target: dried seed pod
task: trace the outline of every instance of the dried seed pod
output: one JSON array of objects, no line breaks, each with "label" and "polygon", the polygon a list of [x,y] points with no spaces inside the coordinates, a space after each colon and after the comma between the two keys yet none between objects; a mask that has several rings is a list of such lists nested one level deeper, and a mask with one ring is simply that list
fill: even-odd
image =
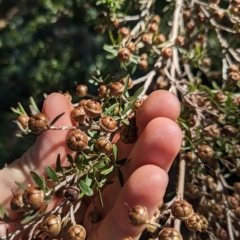
[{"label": "dried seed pod", "polygon": [[143,101],[142,99],[137,99],[135,103],[134,104],[133,109],[136,111],[138,111],[142,105]]},{"label": "dried seed pod", "polygon": [[132,53],[136,52],[136,44],[134,42],[130,41],[131,42],[128,42],[126,46]]},{"label": "dried seed pod", "polygon": [[218,21],[222,20],[222,19],[224,16],[224,12],[222,11],[220,11],[216,9],[215,8],[212,12],[212,15],[215,20]]},{"label": "dried seed pod", "polygon": [[186,200],[181,199],[174,202],[171,208],[172,215],[178,219],[184,221],[191,217],[194,212],[194,211],[191,204],[186,201]]},{"label": "dried seed pod", "polygon": [[[131,89],[133,86],[133,81],[130,77],[129,80],[128,85],[128,89]],[[125,85],[127,78],[128,77],[124,77],[120,79],[120,83],[124,85]]]},{"label": "dried seed pod", "polygon": [[98,90],[98,94],[101,98],[105,98],[107,96],[108,92],[107,86],[103,84],[99,86]]},{"label": "dried seed pod", "polygon": [[115,19],[110,19],[109,24],[110,28],[114,28],[112,29],[117,28],[119,27],[119,21],[116,17]]},{"label": "dried seed pod", "polygon": [[238,194],[240,194],[240,182],[235,182],[233,185],[234,192]]},{"label": "dried seed pod", "polygon": [[240,81],[240,73],[238,72],[230,72],[228,75],[227,80],[229,83],[236,84]]},{"label": "dried seed pod", "polygon": [[86,148],[88,144],[88,140],[87,135],[83,132],[81,130],[77,129],[70,132],[67,136],[66,142],[67,142],[68,147],[74,151],[81,151],[85,148]]},{"label": "dried seed pod", "polygon": [[141,41],[145,44],[151,44],[152,42],[152,34],[148,33],[145,33],[141,35]]},{"label": "dried seed pod", "polygon": [[64,196],[68,201],[72,202],[78,200],[78,197],[80,192],[79,188],[78,188],[74,186],[69,186],[68,188],[67,186],[65,193],[64,192]]},{"label": "dried seed pod", "polygon": [[209,126],[205,128],[204,127],[204,132],[205,132],[207,136],[214,138],[216,138],[220,137],[220,129],[219,129],[217,124],[213,124]]},{"label": "dried seed pod", "polygon": [[68,229],[68,239],[71,240],[82,240],[86,239],[86,232],[85,228],[81,225],[77,224],[72,226]]},{"label": "dried seed pod", "polygon": [[28,126],[29,116],[25,114],[21,114],[23,115],[19,115],[17,119],[17,120],[23,128],[24,129],[26,129]]},{"label": "dried seed pod", "polygon": [[78,97],[82,97],[86,96],[86,95],[88,91],[88,89],[86,85],[85,85],[79,84],[81,85],[77,85],[76,88],[76,93]]},{"label": "dried seed pod", "polygon": [[132,127],[124,125],[121,130],[120,133],[120,139],[126,144],[134,143],[136,141],[137,137],[137,133],[136,129],[135,129]]},{"label": "dried seed pod", "polygon": [[188,34],[192,33],[195,27],[195,24],[193,20],[190,20],[190,21],[186,23],[186,27],[187,31]]},{"label": "dried seed pod", "polygon": [[102,108],[100,103],[96,101],[90,100],[88,101],[84,104],[84,109],[86,113],[89,118],[94,118],[98,116],[102,113]]},{"label": "dried seed pod", "polygon": [[186,161],[186,162],[191,164],[192,163],[196,162],[197,160],[197,155],[196,157],[195,153],[188,151],[190,152],[186,152],[183,156],[183,157]]},{"label": "dried seed pod", "polygon": [[61,229],[61,222],[59,218],[55,215],[50,215],[44,219],[42,223],[42,228],[43,230],[48,236],[53,237],[57,236],[60,233]]},{"label": "dried seed pod", "polygon": [[224,134],[232,136],[237,134],[238,133],[238,129],[230,125],[225,125],[222,130]]},{"label": "dried seed pod", "polygon": [[157,34],[154,38],[153,40],[154,44],[161,44],[165,42],[166,42],[166,38],[164,34]]},{"label": "dried seed pod", "polygon": [[92,224],[93,222],[93,224],[98,222],[102,219],[102,215],[101,214],[98,210],[95,209],[91,211],[88,213],[88,219]]},{"label": "dried seed pod", "polygon": [[118,97],[122,95],[124,91],[124,85],[122,83],[118,82],[115,82],[113,83],[109,86],[110,94],[115,97]]},{"label": "dried seed pod", "polygon": [[54,195],[55,195],[56,198],[63,198],[66,190],[65,186],[62,187],[56,191]]},{"label": "dried seed pod", "polygon": [[111,152],[112,150],[112,143],[109,141],[110,140],[104,137],[101,137],[96,141],[95,146],[99,151],[107,154]]},{"label": "dried seed pod", "polygon": [[[218,92],[215,96],[214,98],[217,102],[222,103],[226,102],[228,98],[227,96],[220,92]],[[215,126],[217,126],[216,124]]]},{"label": "dried seed pod", "polygon": [[68,100],[69,98],[70,103],[72,100],[72,98],[71,93],[70,95],[68,91],[66,93],[62,93]]},{"label": "dried seed pod", "polygon": [[197,199],[201,197],[202,195],[201,196],[201,192],[198,187],[198,186],[191,184],[187,184],[187,194],[189,198],[193,199]]},{"label": "dried seed pod", "polygon": [[232,196],[227,196],[228,203],[230,208],[232,209],[236,209],[239,205],[239,201],[236,197]]},{"label": "dried seed pod", "polygon": [[109,116],[104,116],[100,118],[99,121],[99,125],[102,131],[111,133],[112,132],[116,131],[117,123],[115,119],[113,117]]},{"label": "dried seed pod", "polygon": [[119,29],[119,34],[124,38],[129,36],[130,35],[130,31],[129,28],[125,27],[123,27]]},{"label": "dried seed pod", "polygon": [[160,233],[158,237],[159,239],[160,240],[171,240],[169,239],[176,240],[182,240],[182,236],[180,232],[173,228],[164,228]]},{"label": "dried seed pod", "polygon": [[76,122],[83,124],[84,124],[85,120],[86,120],[87,116],[86,114],[83,106],[79,106],[75,107],[71,112],[70,115],[71,119],[75,121]]},{"label": "dried seed pod", "polygon": [[23,198],[22,199],[23,195],[22,193],[17,193],[19,194],[14,195],[12,198],[10,203],[11,209],[12,210],[16,212],[20,212],[24,211],[24,207]]},{"label": "dried seed pod", "polygon": [[148,67],[148,61],[144,59],[139,59],[138,61],[138,65],[140,70],[146,70]]},{"label": "dried seed pod", "polygon": [[206,218],[204,216],[196,214],[195,212],[190,218],[185,221],[185,223],[187,227],[190,231],[197,231],[201,232],[206,231],[206,230],[208,227],[208,222]]},{"label": "dried seed pod", "polygon": [[44,194],[43,190],[41,190],[39,186],[32,186],[30,185],[23,193],[22,199],[25,207],[32,210],[36,210],[40,209],[40,208],[44,202]]},{"label": "dried seed pod", "polygon": [[227,70],[228,75],[230,72],[238,72],[239,71],[238,66],[233,64],[234,65],[230,65]]},{"label": "dried seed pod", "polygon": [[229,238],[228,234],[226,230],[222,228],[217,228],[216,231],[216,237],[220,240],[229,240]]},{"label": "dried seed pod", "polygon": [[171,58],[173,53],[172,52],[172,48],[170,47],[165,47],[167,48],[163,48],[162,51],[163,58],[167,59]]},{"label": "dried seed pod", "polygon": [[145,206],[137,205],[134,207],[133,207],[129,213],[130,223],[134,226],[140,226],[146,223],[148,219],[148,212],[146,207]]},{"label": "dried seed pod", "polygon": [[213,156],[214,153],[212,148],[210,146],[206,145],[203,145],[198,147],[198,152],[197,154],[200,159],[204,161],[206,161],[210,160]]},{"label": "dried seed pod", "polygon": [[45,114],[41,113],[37,113],[37,114],[31,116],[28,121],[28,126],[31,131],[35,134],[39,134],[45,131],[50,128],[51,121],[49,117]]},{"label": "dried seed pod", "polygon": [[221,219],[224,218],[223,209],[221,205],[217,203],[215,203],[211,205],[209,210],[212,214]]},{"label": "dried seed pod", "polygon": [[81,107],[79,106],[83,106],[90,100],[85,99],[83,99],[79,101],[78,106]]},{"label": "dried seed pod", "polygon": [[154,22],[158,24],[161,22],[161,19],[159,15],[154,15],[152,19],[151,18],[151,22]]},{"label": "dried seed pod", "polygon": [[117,59],[118,57],[119,62],[128,62],[130,59],[131,53],[129,49],[127,48],[121,48],[118,52]]},{"label": "dried seed pod", "polygon": [[149,24],[148,27],[149,32],[156,34],[159,30],[159,27],[157,23],[155,22],[153,22]]},{"label": "dried seed pod", "polygon": [[176,45],[180,46],[184,46],[186,44],[185,39],[186,38],[182,36],[178,36],[175,40]]}]

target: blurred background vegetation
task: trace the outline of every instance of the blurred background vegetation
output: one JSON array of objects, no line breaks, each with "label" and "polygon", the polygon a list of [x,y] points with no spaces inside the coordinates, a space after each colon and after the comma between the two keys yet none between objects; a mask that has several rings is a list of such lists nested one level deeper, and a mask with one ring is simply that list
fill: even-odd
[{"label": "blurred background vegetation", "polygon": [[[98,16],[101,11],[109,12],[106,4],[96,6],[96,1],[76,0],[22,0],[18,1],[12,0],[0,0],[0,99],[1,103],[0,108],[1,112],[0,137],[0,168],[17,158],[31,145],[35,138],[29,137],[23,141],[15,136],[18,127],[12,122],[18,116],[10,111],[10,107],[17,107],[17,102],[21,102],[24,108],[28,110],[28,102],[29,96],[33,96],[40,107],[44,101],[43,92],[48,94],[54,91],[68,91],[72,94],[75,88],[75,82],[82,83],[88,79],[91,75],[96,74],[96,69],[100,69],[103,76],[110,74],[116,77],[124,74],[117,64],[113,62],[109,66],[109,60],[106,59],[106,55],[103,49],[103,45],[109,43],[109,39],[108,34],[98,34],[103,32],[101,23],[102,19]],[[132,14],[137,9],[138,1],[130,0],[128,1],[114,1],[123,4],[123,8]],[[166,1],[157,1],[156,7],[160,11],[165,5]],[[167,19],[161,23],[167,22]]]}]

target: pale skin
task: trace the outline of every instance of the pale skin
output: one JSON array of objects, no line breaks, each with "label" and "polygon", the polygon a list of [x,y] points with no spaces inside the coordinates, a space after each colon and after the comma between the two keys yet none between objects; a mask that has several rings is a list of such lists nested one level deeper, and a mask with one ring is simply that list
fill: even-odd
[{"label": "pale skin", "polygon": [[[139,204],[147,207],[150,219],[163,197],[168,183],[167,172],[171,165],[181,146],[182,134],[180,128],[175,122],[180,112],[180,106],[177,98],[167,91],[158,90],[152,93],[143,104],[137,115],[138,139],[134,144],[126,145],[122,143],[118,142],[119,156],[120,159],[127,157],[131,159],[126,166],[122,168],[125,184],[121,187],[117,178],[113,179],[114,183],[105,188],[102,193],[104,208],[100,207],[96,197],[95,205],[104,218],[97,224],[93,226],[87,217],[89,211],[94,210],[91,201],[88,205],[86,200],[82,206],[81,213],[78,214],[77,219],[86,228],[89,240],[120,240],[125,237],[130,236],[135,240],[137,240],[145,226],[135,227],[131,225],[128,216],[129,208]],[[0,204],[4,204],[10,217],[14,218],[18,217],[10,209],[9,203],[12,196],[11,188],[14,193],[20,192],[14,182],[15,181],[25,184],[33,184],[29,172],[34,171],[41,175],[45,174],[44,166],[54,166],[57,154],[61,153],[62,165],[67,164],[66,158],[66,154],[72,154],[72,151],[68,149],[65,142],[67,131],[56,131],[52,130],[45,132],[38,137],[35,143],[22,157],[15,161],[7,167],[0,171],[0,187],[2,194],[0,194]],[[64,125],[73,125],[69,116],[73,107],[69,100],[64,96],[57,93],[53,93],[46,98],[42,111],[52,119],[64,111],[66,113],[54,124],[59,126]],[[8,225],[0,223],[0,236],[4,236]],[[54,202],[50,207],[54,207]]]}]

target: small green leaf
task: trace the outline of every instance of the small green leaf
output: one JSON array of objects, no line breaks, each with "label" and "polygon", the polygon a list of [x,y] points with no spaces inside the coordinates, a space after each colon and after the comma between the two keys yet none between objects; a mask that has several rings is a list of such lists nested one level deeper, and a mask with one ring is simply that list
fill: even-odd
[{"label": "small green leaf", "polygon": [[114,110],[116,106],[117,107],[119,104],[120,103],[116,103],[112,105],[104,111],[104,114],[107,114]]},{"label": "small green leaf", "polygon": [[82,192],[87,196],[92,196],[93,194],[93,190],[82,180],[80,180],[79,184],[78,184],[80,189],[81,189]]},{"label": "small green leaf", "polygon": [[58,119],[59,119],[66,113],[64,112],[62,113],[57,116],[52,120],[51,125],[54,125]]},{"label": "small green leaf", "polygon": [[219,90],[219,88],[218,84],[214,81],[212,81],[212,85],[214,89]]},{"label": "small green leaf", "polygon": [[87,174],[86,178],[85,183],[90,187],[92,183],[92,178],[89,177],[89,174]]},{"label": "small green leaf", "polygon": [[119,181],[122,188],[124,185],[124,180],[123,175],[120,169],[118,167],[118,173]]},{"label": "small green leaf", "polygon": [[124,90],[123,95],[125,96],[126,93],[128,89],[129,81],[129,75],[127,75],[124,85]]},{"label": "small green leaf", "polygon": [[32,171],[30,173],[33,179],[38,186],[45,192],[45,189],[46,187],[44,178],[42,178],[36,173]]},{"label": "small green leaf", "polygon": [[133,95],[133,96],[138,97],[144,90],[144,86],[140,87]]},{"label": "small green leaf", "polygon": [[107,175],[113,171],[114,167],[113,164],[111,167],[107,169],[100,172],[100,174],[105,175]]},{"label": "small green leaf", "polygon": [[137,100],[133,100],[131,103],[126,106],[124,110],[121,114],[124,115],[131,109],[132,109],[132,108],[134,105],[136,101]]},{"label": "small green leaf", "polygon": [[125,119],[124,118],[121,122],[128,126],[130,125],[130,124],[129,120]]},{"label": "small green leaf", "polygon": [[11,222],[12,221],[8,216],[5,209],[4,205],[0,204],[0,214],[2,217],[1,216],[0,221],[3,220],[1,221],[7,222]]},{"label": "small green leaf", "polygon": [[55,182],[59,183],[59,180],[55,171],[52,167],[48,166],[46,167],[46,171],[48,175],[50,178],[51,179]]},{"label": "small green leaf", "polygon": [[35,102],[33,98],[34,97],[31,97],[29,98],[31,105],[36,112],[39,113],[40,111]]},{"label": "small green leaf", "polygon": [[34,212],[32,215],[28,215],[24,218],[23,219],[21,222],[21,224],[25,224],[32,220],[33,219],[39,214],[38,211]]},{"label": "small green leaf", "polygon": [[23,190],[23,191],[27,189],[27,187],[20,183],[16,181],[15,182],[15,183],[19,188]]},{"label": "small green leaf", "polygon": [[117,144],[112,144],[113,153],[115,162],[117,161],[118,155],[118,149],[116,145]]}]

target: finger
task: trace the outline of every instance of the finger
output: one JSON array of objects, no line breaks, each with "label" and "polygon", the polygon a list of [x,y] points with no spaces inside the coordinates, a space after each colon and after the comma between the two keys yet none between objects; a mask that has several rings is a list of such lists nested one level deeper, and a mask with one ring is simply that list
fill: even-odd
[{"label": "finger", "polygon": [[[63,160],[69,152],[69,155],[71,152],[66,145],[65,138],[66,140],[67,131],[60,131],[48,130],[37,137],[37,139],[35,143],[22,157],[15,161],[7,167],[0,171],[0,187],[1,191],[5,193],[0,196],[0,203],[6,206],[6,209],[9,210],[9,199],[12,194],[11,189],[15,192],[18,192],[17,185],[13,182],[16,181],[25,184],[32,183],[31,177],[29,177],[29,172],[33,171],[37,172],[40,176],[45,174],[44,166],[48,165],[52,166],[55,165],[56,159],[57,154],[61,154],[60,155]],[[49,95],[45,101],[42,112],[48,115],[52,120],[58,115],[63,112],[66,113],[54,124],[59,126],[64,125],[72,125],[70,118],[70,112],[73,107],[69,100],[61,94],[57,93],[52,93],[54,94]]]},{"label": "finger", "polygon": [[[152,92],[148,97],[143,103],[140,109],[137,113],[136,123],[138,130],[138,136],[140,136],[142,132],[149,122],[155,118],[162,117],[168,118],[174,121],[177,119],[180,113],[180,106],[179,101],[173,94],[168,92],[169,91],[162,90],[159,90]],[[117,144],[118,148],[119,155],[119,159],[122,159],[128,157],[134,145],[135,144],[124,144],[120,139]]]},{"label": "finger", "polygon": [[149,219],[153,216],[154,212],[161,201],[164,195],[168,180],[167,173],[166,175],[165,171],[154,165],[146,165],[137,169],[130,177],[125,184],[121,191],[115,204],[109,213],[100,224],[95,231],[93,230],[91,231],[91,227],[86,221],[84,226],[88,226],[87,231],[90,231],[89,240],[98,240],[102,239],[109,240],[115,239],[116,240],[120,240],[125,237],[131,236],[134,240],[138,238],[141,233],[146,226],[145,225],[138,227],[131,225],[128,215],[130,210],[129,207],[131,208],[137,205],[141,205],[146,207],[148,209]]},{"label": "finger", "polygon": [[[124,180],[126,182],[133,172],[134,172],[139,168],[145,165],[153,164],[167,172],[170,167],[173,160],[177,154],[180,148],[181,144],[182,135],[181,130],[177,124],[171,120],[166,118],[156,118],[149,123],[144,130],[133,148],[132,152],[130,153],[129,160],[125,167],[121,168]],[[102,193],[102,197],[104,205],[104,209],[100,205],[98,199],[95,200],[95,205],[104,218],[110,210],[114,205],[120,191],[121,191],[121,187],[117,176],[116,178],[115,176],[114,183],[108,186],[104,189]],[[94,206],[90,205],[88,212],[92,210]]]}]

